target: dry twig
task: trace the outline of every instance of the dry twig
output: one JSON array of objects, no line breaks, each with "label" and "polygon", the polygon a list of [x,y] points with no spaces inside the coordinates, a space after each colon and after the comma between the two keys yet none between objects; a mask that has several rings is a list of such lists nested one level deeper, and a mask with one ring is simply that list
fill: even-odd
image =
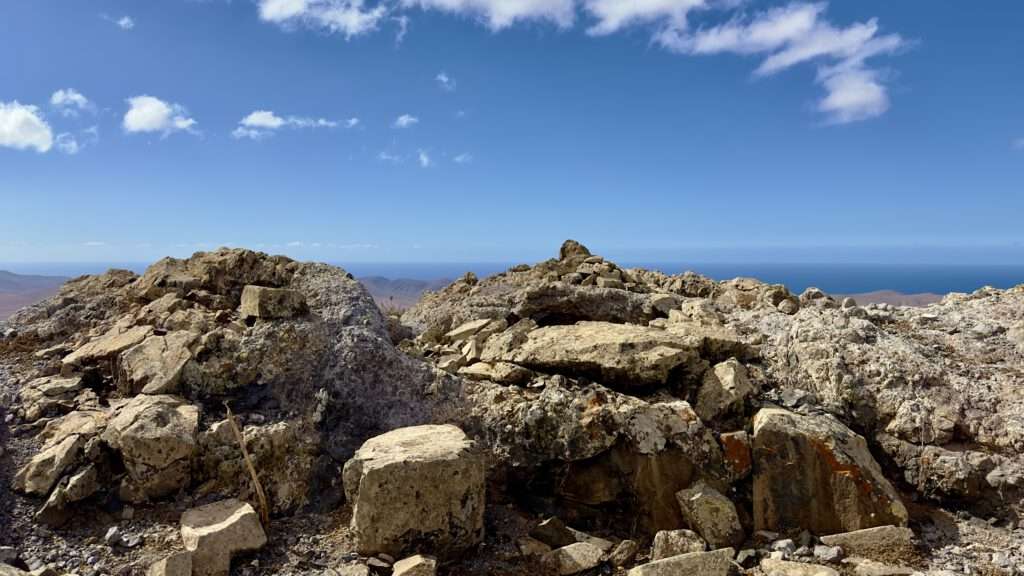
[{"label": "dry twig", "polygon": [[258,478],[256,470],[246,447],[243,436],[228,403],[224,402],[228,419],[240,448],[254,487],[259,502],[261,522],[266,529],[269,525],[269,508],[264,490]]}]

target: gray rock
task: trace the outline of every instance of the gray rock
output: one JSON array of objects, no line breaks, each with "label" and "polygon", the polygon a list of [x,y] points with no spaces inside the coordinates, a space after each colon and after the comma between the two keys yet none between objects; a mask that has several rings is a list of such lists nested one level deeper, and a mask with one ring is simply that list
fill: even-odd
[{"label": "gray rock", "polygon": [[543,563],[551,567],[561,576],[576,574],[595,567],[601,563],[604,553],[601,549],[591,544],[583,542],[577,542],[560,548],[553,550],[544,557]]},{"label": "gray rock", "polygon": [[197,576],[225,576],[229,573],[231,558],[238,553],[257,550],[266,544],[267,538],[255,510],[248,504],[232,499],[228,499],[188,510],[181,516],[181,535],[186,551],[191,552],[192,575]]},{"label": "gray rock", "polygon": [[707,546],[704,540],[695,532],[685,529],[676,530],[662,530],[655,535],[651,552],[651,560],[655,561],[670,557],[693,552],[702,552],[706,550]]},{"label": "gray rock", "polygon": [[628,571],[628,576],[677,576],[681,574],[699,574],[703,576],[729,576],[733,569],[733,563],[734,551],[729,548],[708,552],[694,552],[670,557],[638,566]]},{"label": "gray rock", "polygon": [[724,495],[703,481],[699,481],[692,486],[677,493],[676,498],[679,504],[684,518],[691,527],[699,533],[712,549],[729,547],[738,548],[746,539],[735,505]]}]

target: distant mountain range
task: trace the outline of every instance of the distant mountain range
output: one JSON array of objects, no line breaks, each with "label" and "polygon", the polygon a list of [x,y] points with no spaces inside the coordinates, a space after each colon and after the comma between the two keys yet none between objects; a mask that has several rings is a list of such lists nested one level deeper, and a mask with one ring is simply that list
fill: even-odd
[{"label": "distant mountain range", "polygon": [[20,308],[27,306],[53,295],[68,278],[59,276],[22,275],[0,270],[0,320],[4,320]]},{"label": "distant mountain range", "polygon": [[416,303],[424,292],[441,289],[451,283],[450,279],[442,278],[430,281],[404,278],[394,279],[377,276],[358,277],[358,279],[367,289],[382,309],[394,308],[403,309]]}]

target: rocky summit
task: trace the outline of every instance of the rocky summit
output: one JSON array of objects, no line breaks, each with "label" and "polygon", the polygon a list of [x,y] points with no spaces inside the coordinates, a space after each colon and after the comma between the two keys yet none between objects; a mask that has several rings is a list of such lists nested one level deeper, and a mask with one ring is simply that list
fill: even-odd
[{"label": "rocky summit", "polygon": [[1024,287],[950,295],[927,307],[862,306],[811,288],[800,294],[749,278],[716,281],[690,272],[678,275],[621,267],[568,240],[554,259],[480,279],[470,273],[399,314],[384,315],[364,288],[342,269],[234,248],[159,261],[141,275],[119,270],[70,280],[54,297],[15,313],[0,331],[0,574],[154,575],[301,574],[331,575],[719,575],[1024,574]]}]

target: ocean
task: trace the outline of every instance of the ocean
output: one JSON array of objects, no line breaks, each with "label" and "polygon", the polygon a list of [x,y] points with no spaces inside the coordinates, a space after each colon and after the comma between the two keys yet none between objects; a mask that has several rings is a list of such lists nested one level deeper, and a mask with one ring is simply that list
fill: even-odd
[{"label": "ocean", "polygon": [[[907,294],[927,293],[970,292],[987,285],[999,288],[1007,288],[1024,283],[1024,265],[997,265],[871,264],[829,263],[807,264],[780,263],[618,262],[621,266],[654,269],[670,274],[691,270],[719,280],[741,277],[753,277],[766,282],[783,284],[797,293],[813,285],[829,293],[852,294],[884,290],[891,290]],[[504,271],[515,263],[504,262],[416,263],[391,263],[337,262],[341,266],[357,277],[378,276],[393,279],[408,279],[430,281],[441,279],[455,279],[470,270],[481,277]],[[114,267],[142,272],[148,264],[142,263],[0,263],[0,269],[22,274],[74,276],[101,272]]]}]

